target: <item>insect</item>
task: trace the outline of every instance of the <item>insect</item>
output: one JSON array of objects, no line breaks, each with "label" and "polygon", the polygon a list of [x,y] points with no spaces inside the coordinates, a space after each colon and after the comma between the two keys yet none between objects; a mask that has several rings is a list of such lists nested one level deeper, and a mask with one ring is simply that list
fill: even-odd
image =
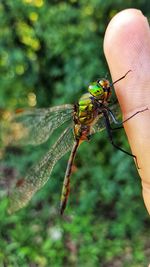
[{"label": "insect", "polygon": [[[129,71],[126,74],[111,84],[108,79],[99,79],[89,84],[88,88],[88,92],[82,95],[77,104],[73,105],[67,104],[45,109],[30,109],[22,112],[22,110],[18,111],[12,119],[12,124],[15,132],[15,127],[19,128],[19,134],[16,138],[23,144],[38,145],[45,142],[51,135],[53,131],[67,121],[69,126],[65,129],[56,142],[47,153],[41,161],[30,169],[25,178],[21,178],[16,184],[15,188],[9,192],[10,205],[9,206],[9,213],[12,213],[25,206],[36,192],[47,182],[54,166],[61,157],[69,151],[71,152],[68,162],[62,189],[60,205],[60,213],[63,214],[66,206],[70,190],[70,179],[73,163],[77,150],[77,149],[82,142],[90,140],[93,134],[104,129],[107,130],[109,140],[114,147],[134,158],[137,164],[136,156],[128,152],[116,145],[113,141],[111,122],[118,125],[116,129],[122,128],[122,124],[118,122],[114,114],[115,107],[109,107],[110,99],[113,85],[117,82],[125,78]],[[140,112],[145,111],[143,110],[137,112],[130,117],[126,121]]]}]

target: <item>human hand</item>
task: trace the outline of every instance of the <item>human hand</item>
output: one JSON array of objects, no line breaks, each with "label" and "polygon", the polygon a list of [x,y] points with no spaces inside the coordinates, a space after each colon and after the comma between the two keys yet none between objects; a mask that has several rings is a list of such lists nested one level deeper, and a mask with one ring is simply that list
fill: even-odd
[{"label": "human hand", "polygon": [[136,112],[145,108],[149,108],[148,110],[138,114],[124,124],[124,126],[133,154],[136,155],[139,167],[139,174],[142,180],[143,194],[144,201],[147,209],[150,215],[150,27],[147,20],[141,12],[141,11],[134,9],[127,9],[119,13],[112,19],[107,28],[104,40],[104,51],[111,73],[113,82],[123,75],[129,70],[133,70],[126,76],[127,77],[114,85],[115,89],[123,114],[124,120]]}]

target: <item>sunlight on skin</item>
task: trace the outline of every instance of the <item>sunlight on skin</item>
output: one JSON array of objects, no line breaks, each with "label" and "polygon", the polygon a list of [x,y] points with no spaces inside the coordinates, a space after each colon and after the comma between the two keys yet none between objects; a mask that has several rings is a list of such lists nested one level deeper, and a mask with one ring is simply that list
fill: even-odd
[{"label": "sunlight on skin", "polygon": [[104,41],[104,48],[105,54],[111,73],[113,82],[124,74],[129,70],[133,70],[127,76],[126,78],[116,84],[115,87],[116,93],[120,103],[124,118],[127,118],[137,111],[147,107],[149,108],[149,110],[139,114],[124,124],[124,127],[126,131],[133,154],[137,156],[138,163],[140,168],[138,171],[142,181],[144,201],[148,211],[150,214],[150,136],[150,71],[150,30],[148,22],[146,18],[139,10],[133,9],[127,9],[119,13],[112,19],[107,28]]}]

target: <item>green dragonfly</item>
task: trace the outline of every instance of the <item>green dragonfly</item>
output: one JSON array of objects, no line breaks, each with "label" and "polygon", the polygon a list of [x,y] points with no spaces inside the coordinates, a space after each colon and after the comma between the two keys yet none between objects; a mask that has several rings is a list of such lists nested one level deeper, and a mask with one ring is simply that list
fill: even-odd
[{"label": "green dragonfly", "polygon": [[[107,79],[100,79],[88,85],[88,92],[82,95],[77,104],[73,105],[67,104],[45,109],[31,109],[23,111],[18,111],[10,121],[15,132],[15,128],[19,134],[15,134],[16,139],[16,143],[31,145],[38,145],[47,141],[55,129],[56,129],[66,122],[68,122],[68,127],[63,132],[55,143],[40,162],[31,168],[28,172],[25,178],[19,180],[13,189],[9,193],[10,204],[9,205],[9,213],[12,213],[25,206],[36,192],[45,185],[49,178],[52,170],[57,161],[70,150],[71,152],[68,162],[63,185],[60,204],[60,213],[63,214],[67,203],[70,189],[70,179],[73,163],[78,146],[83,142],[89,140],[93,134],[102,130],[106,129],[112,145],[123,152],[135,158],[136,161],[136,156],[117,146],[113,141],[111,122],[120,126],[114,129],[118,129],[122,127],[116,118],[116,106],[110,106],[109,104],[113,85],[117,82],[126,77],[129,72],[129,70],[125,75],[111,84]],[[130,117],[130,118],[134,116],[141,111],[140,111]]]}]

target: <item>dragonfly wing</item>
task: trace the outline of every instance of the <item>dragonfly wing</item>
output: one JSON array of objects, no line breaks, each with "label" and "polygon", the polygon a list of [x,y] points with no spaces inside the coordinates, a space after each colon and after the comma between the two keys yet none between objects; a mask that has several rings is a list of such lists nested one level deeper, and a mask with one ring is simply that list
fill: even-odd
[{"label": "dragonfly wing", "polygon": [[10,203],[9,208],[9,213],[12,213],[25,206],[32,197],[34,193],[44,186],[44,185],[48,180],[52,170],[57,161],[64,155],[69,151],[71,150],[73,145],[74,141],[73,127],[70,126],[65,130],[57,141],[52,147],[49,151],[44,157],[38,164],[31,168],[29,172],[25,178],[20,180],[16,185],[9,194]]},{"label": "dragonfly wing", "polygon": [[17,110],[15,114],[11,115],[10,113],[10,119],[8,123],[5,120],[5,132],[4,130],[5,135],[4,137],[8,136],[9,141],[8,139],[7,143],[9,144],[22,145],[38,145],[45,142],[50,136],[54,130],[70,119],[72,119],[73,113],[73,105],[67,104],[66,105],[62,105],[50,108],[36,109],[21,110]]},{"label": "dragonfly wing", "polygon": [[[103,115],[104,114],[100,114],[100,116],[97,122],[92,127],[94,131],[94,132],[98,132],[103,130],[107,127],[105,125],[105,121]],[[120,119],[121,117],[121,112],[120,108],[118,104],[114,104],[116,105],[109,106],[111,107],[109,108],[115,117],[116,119]],[[108,115],[109,117],[110,123],[113,123],[112,117],[110,115],[108,111]]]}]

